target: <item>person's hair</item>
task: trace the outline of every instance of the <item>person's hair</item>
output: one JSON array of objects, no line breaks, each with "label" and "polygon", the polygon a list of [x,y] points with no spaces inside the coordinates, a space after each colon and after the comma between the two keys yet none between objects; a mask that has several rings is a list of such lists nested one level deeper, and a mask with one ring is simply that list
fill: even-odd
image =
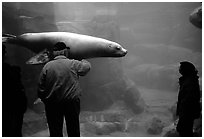
[{"label": "person's hair", "polygon": [[68,57],[68,53],[69,49],[68,51],[69,47],[68,48],[64,42],[57,42],[54,46],[52,50],[52,53],[53,57],[52,55],[53,58],[57,56],[62,55]]},{"label": "person's hair", "polygon": [[180,68],[182,75],[187,76],[193,75],[197,76],[198,72],[194,65],[191,63],[187,61],[183,61],[181,62],[180,63]]}]

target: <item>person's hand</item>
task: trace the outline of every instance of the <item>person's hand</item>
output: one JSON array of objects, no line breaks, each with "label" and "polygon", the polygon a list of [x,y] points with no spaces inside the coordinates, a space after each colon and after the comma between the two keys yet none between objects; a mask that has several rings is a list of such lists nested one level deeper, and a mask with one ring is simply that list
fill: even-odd
[{"label": "person's hand", "polygon": [[34,105],[41,103],[43,103],[41,99],[39,98],[38,98],[34,101]]}]

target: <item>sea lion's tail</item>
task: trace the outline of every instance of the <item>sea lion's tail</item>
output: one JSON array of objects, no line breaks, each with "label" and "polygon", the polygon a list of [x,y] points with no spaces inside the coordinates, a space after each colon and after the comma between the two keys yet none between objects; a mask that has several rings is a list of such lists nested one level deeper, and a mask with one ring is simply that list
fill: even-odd
[{"label": "sea lion's tail", "polygon": [[2,37],[2,43],[6,43],[7,41],[11,39],[16,38],[16,36],[15,35],[7,34],[3,34]]}]

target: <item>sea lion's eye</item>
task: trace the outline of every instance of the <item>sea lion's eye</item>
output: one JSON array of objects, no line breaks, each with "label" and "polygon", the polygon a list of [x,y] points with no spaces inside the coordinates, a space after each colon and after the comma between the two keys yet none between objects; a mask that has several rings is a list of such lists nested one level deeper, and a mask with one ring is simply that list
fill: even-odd
[{"label": "sea lion's eye", "polygon": [[118,46],[115,48],[118,50],[122,49]]},{"label": "sea lion's eye", "polygon": [[107,46],[111,48],[113,46],[109,45]]}]

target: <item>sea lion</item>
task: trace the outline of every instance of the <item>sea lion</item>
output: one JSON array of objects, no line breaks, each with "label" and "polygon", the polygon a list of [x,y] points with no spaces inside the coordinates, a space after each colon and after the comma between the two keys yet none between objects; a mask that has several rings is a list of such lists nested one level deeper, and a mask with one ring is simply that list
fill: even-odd
[{"label": "sea lion", "polygon": [[100,57],[122,57],[126,55],[127,54],[127,50],[125,49],[119,44],[115,42],[111,41],[101,38],[85,35],[67,32],[44,32],[42,33],[29,33],[23,34],[19,36],[8,35],[4,34],[2,40],[3,43],[8,43],[22,46],[38,54],[29,60],[28,60],[27,64],[40,64],[48,62],[50,60],[48,55],[52,50],[52,49],[57,42],[64,42],[66,45],[70,50],[70,56],[67,58],[74,59],[78,59],[76,60],[84,59]]}]

